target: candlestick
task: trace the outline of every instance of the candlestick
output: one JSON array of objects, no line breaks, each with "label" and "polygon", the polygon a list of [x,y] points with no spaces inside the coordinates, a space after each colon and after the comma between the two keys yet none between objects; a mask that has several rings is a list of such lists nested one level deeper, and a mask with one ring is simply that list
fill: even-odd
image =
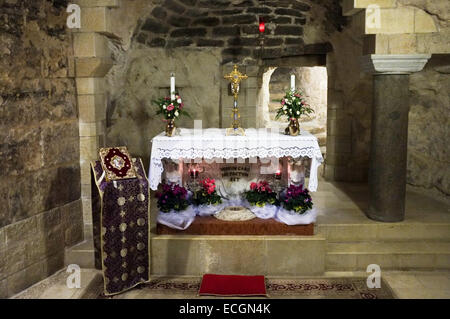
[{"label": "candlestick", "polygon": [[171,73],[170,82],[170,88],[171,100],[175,100],[175,74],[173,73]]},{"label": "candlestick", "polygon": [[278,169],[275,174],[275,178],[279,180],[280,178],[281,180],[281,171],[282,170]]},{"label": "candlestick", "polygon": [[295,75],[293,74],[291,74],[291,91],[295,91]]}]

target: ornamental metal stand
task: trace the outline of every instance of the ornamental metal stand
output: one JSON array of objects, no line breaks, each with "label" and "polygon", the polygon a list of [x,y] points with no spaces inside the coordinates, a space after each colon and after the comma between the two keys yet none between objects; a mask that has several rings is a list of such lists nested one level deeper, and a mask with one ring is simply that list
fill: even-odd
[{"label": "ornamental metal stand", "polygon": [[228,128],[225,135],[245,135],[245,131],[242,127],[241,129],[239,120],[240,116],[238,108],[238,97],[240,86],[241,81],[248,78],[248,76],[239,72],[236,65],[234,65],[233,70],[230,74],[224,76],[224,78],[229,80],[231,83],[231,90],[233,94],[234,98],[234,104],[232,112],[232,119],[233,117],[232,127]]}]

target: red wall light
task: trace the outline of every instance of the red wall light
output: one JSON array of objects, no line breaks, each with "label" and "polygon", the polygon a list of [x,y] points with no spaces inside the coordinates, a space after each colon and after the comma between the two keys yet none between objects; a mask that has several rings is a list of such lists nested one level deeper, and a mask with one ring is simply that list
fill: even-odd
[{"label": "red wall light", "polygon": [[265,29],[265,23],[263,18],[261,16],[259,19],[259,31],[260,33],[264,33]]}]

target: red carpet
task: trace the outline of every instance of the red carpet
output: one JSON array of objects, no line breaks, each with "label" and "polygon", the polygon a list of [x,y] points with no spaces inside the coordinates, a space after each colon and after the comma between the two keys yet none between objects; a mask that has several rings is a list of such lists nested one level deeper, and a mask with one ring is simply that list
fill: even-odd
[{"label": "red carpet", "polygon": [[199,295],[229,296],[266,296],[265,276],[252,276],[230,275],[225,275],[205,274],[203,277],[199,292]]}]

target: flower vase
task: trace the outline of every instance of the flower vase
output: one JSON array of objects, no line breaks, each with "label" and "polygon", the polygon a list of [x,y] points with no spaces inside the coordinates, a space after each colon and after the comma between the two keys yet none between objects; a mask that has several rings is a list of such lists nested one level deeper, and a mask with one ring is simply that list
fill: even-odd
[{"label": "flower vase", "polygon": [[176,128],[174,119],[168,119],[167,122],[165,130],[166,134],[166,136],[171,137],[174,135],[175,135]]},{"label": "flower vase", "polygon": [[299,135],[300,131],[299,122],[297,118],[291,118],[289,124],[288,128],[286,129],[286,133],[287,133],[292,136],[296,136]]}]

